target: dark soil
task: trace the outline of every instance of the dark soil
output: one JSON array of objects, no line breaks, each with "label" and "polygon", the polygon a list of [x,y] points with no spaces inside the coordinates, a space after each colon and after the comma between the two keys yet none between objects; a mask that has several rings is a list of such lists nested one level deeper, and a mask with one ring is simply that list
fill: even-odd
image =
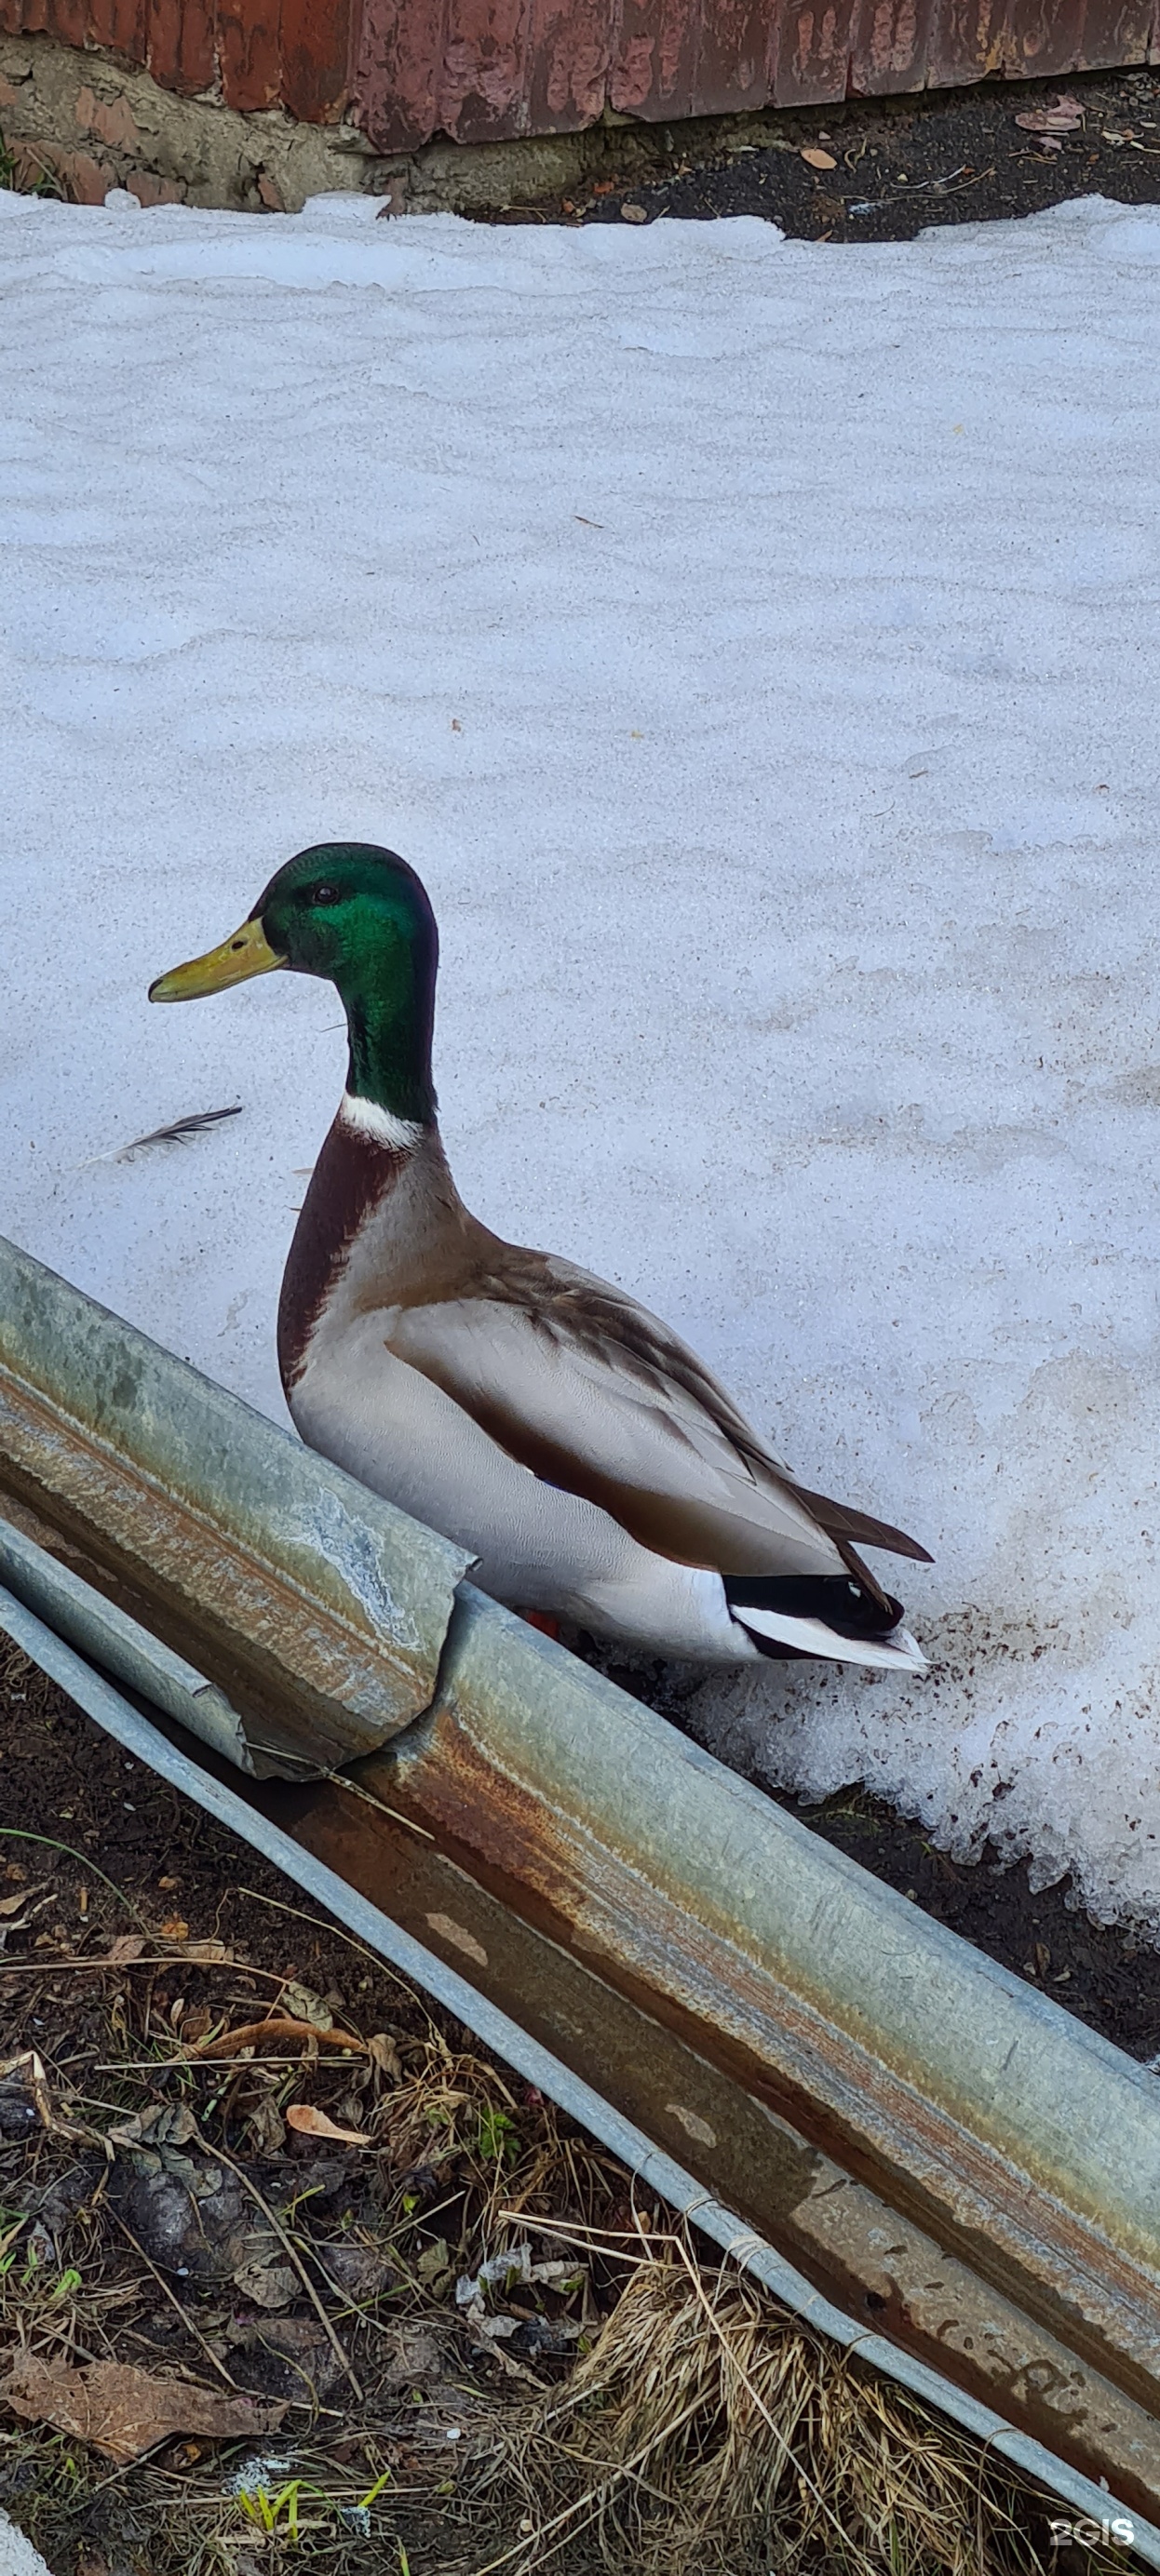
[{"label": "dark soil", "polygon": [[931,1844],[920,1829],[859,1790],[847,1790],[817,1807],[781,1795],[778,1801],[839,1849],[920,1905],[923,1910],[1032,1983],[1130,2055],[1148,2061],[1160,2051],[1160,1953],[1138,1934],[1096,1925],[1072,1900],[1069,1882],[1033,1893],[1025,1864],[1003,1864],[990,1848],[973,1864],[955,1863]]},{"label": "dark soil", "polygon": [[[673,217],[690,221],[744,215],[768,219],[795,240],[908,241],[928,226],[1024,216],[1074,198],[1097,194],[1127,204],[1160,203],[1160,67],[1085,75],[1048,83],[994,82],[967,89],[874,100],[851,99],[833,106],[737,120],[735,136],[723,141],[723,124],[651,129],[646,143],[661,165],[642,174],[640,128],[626,128],[622,165],[617,169],[615,142],[606,174],[583,190],[499,215],[497,221],[605,222]],[[1015,123],[1017,115],[1042,108],[1063,97],[1074,98],[1084,112],[1079,130],[1055,137],[1056,151]],[[801,157],[806,149],[830,154],[834,168],[818,170]]]},{"label": "dark soil", "polygon": [[[453,2576],[513,2547],[523,2508],[501,2476],[492,2501],[476,2492],[477,2472],[500,2453],[515,2409],[567,2371],[619,2296],[620,2277],[596,2255],[579,2295],[515,2286],[494,2303],[517,2321],[497,2362],[474,2338],[455,2300],[455,2280],[512,2238],[499,2209],[625,2228],[633,2206],[632,2178],[344,1932],[304,1903],[296,1887],[108,1739],[0,1637],[0,2378],[24,2345],[61,2363],[111,2359],[285,2409],[276,2432],[230,2444],[174,2438],[124,2469],[41,2423],[16,2423],[0,2400],[0,2500],[62,2576],[271,2576],[305,2561],[335,2576]],[[270,2014],[300,2016],[377,2042],[383,2063],[312,2041],[230,2042],[225,2058],[190,2064],[190,2051],[219,2032],[241,2033]],[[250,2486],[269,2503],[295,2478],[307,2537],[292,2545],[287,2502],[271,2535],[226,2491],[229,2474],[268,2453]],[[363,2151],[300,2131],[282,2115],[303,2104],[373,2142]],[[45,2128],[27,2088],[26,2051],[43,2063],[52,2124]],[[586,2576],[596,2563],[586,2542],[560,2554],[561,2576]],[[319,2300],[358,2379],[358,2397],[317,2312]],[[289,2238],[317,2296],[293,2275]]]},{"label": "dark soil", "polygon": [[[567,2444],[535,2412],[591,2345],[612,2350],[643,2278],[677,2301],[684,2355],[736,2289],[681,2249],[664,2264],[668,2218],[620,2166],[237,1840],[120,1749],[0,1638],[0,2383],[24,2352],[66,2375],[100,2361],[133,2365],[153,2384],[283,2411],[263,2437],[171,2434],[126,2466],[0,2393],[0,2501],[61,2576],[436,2576],[539,2576],[631,2576],[834,2576],[833,2531],[842,2566],[869,2576],[1040,2576],[1065,2564],[1046,2537],[1054,2505],[896,2391],[841,2398],[846,2367],[763,2295],[750,2292],[742,2349],[781,2377],[786,2340],[817,2383],[818,2402],[792,2418],[812,2473],[722,2544],[687,2518],[698,2461],[736,2455],[737,2428],[710,2397],[691,2432],[676,2396],[657,2389],[652,2340],[641,2349],[617,2419],[590,2411]],[[960,1923],[1004,1898],[1018,1953],[1036,1925],[1010,1874],[965,1885],[905,1827],[852,1800],[809,1818]],[[489,2291],[487,2312],[506,2321],[501,2356],[464,2317],[455,2283],[524,2235],[541,2258],[567,2252],[570,2278]],[[1084,1996],[1112,1983],[1124,1946],[1068,1920]],[[633,2470],[623,2491],[645,2523],[592,2525],[618,2438]],[[671,2402],[673,2422],[644,2487],[634,2469],[644,2409]],[[292,2116],[306,2106],[356,2134],[338,2142]],[[600,2231],[599,2242],[536,2233],[539,2218]],[[1089,2576],[1133,2564],[1123,2550],[1082,2556]],[[654,2249],[624,2290],[626,2245]],[[283,2026],[298,2015],[329,2036],[304,2040]],[[743,2446],[761,2478],[761,2428]],[[721,2383],[745,2395],[744,2368]]]},{"label": "dark soil", "polygon": [[[688,2356],[738,2288],[668,2237],[666,2213],[618,2165],[230,1834],[131,1759],[0,1638],[0,2383],[24,2354],[65,2376],[101,2361],[147,2373],[147,2385],[282,2410],[282,2423],[242,2438],[178,2431],[126,2466],[32,2408],[23,2419],[0,2384],[0,2500],[60,2576],[445,2576],[515,2575],[608,2576],[834,2576],[833,2531],[844,2532],[839,2563],[866,2576],[1042,2576],[1065,2563],[1047,2541],[1054,2505],[895,2390],[846,2396],[845,2366],[766,2297],[745,2288],[744,2367],[721,2380],[740,2403],[759,2354],[779,2387],[787,2344],[819,2394],[789,2427],[812,2472],[721,2543],[688,2512],[706,2459],[751,2460],[761,2489],[762,2427],[736,2453],[737,2427],[710,2394],[692,2429],[641,2340],[618,2416],[589,2408],[566,2443],[536,2413],[585,2350],[629,2352],[627,2314],[642,2283],[679,2322],[675,2350]],[[569,2279],[500,2284],[486,2305],[506,2325],[501,2357],[462,2313],[456,2281],[524,2235],[541,2258],[567,2252]],[[593,2517],[619,2439],[630,2466],[624,2487],[638,2524]],[[674,2427],[637,2475],[641,2422],[668,2403]],[[598,2242],[536,2233],[538,2218],[601,2231]],[[302,2106],[355,2133],[348,2144],[302,2125]],[[1089,2576],[1133,2563],[1121,2549],[1082,2556]],[[298,2015],[329,2035],[304,2041],[284,2024]]]}]

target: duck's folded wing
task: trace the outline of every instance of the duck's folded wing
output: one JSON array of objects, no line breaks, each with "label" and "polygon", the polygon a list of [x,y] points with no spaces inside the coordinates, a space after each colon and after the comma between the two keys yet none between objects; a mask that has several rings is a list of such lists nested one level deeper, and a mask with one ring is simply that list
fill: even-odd
[{"label": "duck's folded wing", "polygon": [[540,1478],[605,1508],[639,1543],[671,1559],[735,1574],[838,1575],[852,1562],[847,1533],[829,1535],[819,1512],[769,1456],[727,1395],[686,1346],[635,1302],[569,1264],[538,1255],[515,1254],[454,1296],[394,1309],[385,1321],[388,1345],[396,1355],[440,1386],[496,1443]]}]

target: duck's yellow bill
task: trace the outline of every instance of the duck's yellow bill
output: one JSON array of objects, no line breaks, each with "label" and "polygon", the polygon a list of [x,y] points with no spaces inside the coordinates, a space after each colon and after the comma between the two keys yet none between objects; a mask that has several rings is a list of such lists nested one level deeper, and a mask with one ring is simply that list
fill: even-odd
[{"label": "duck's yellow bill", "polygon": [[200,957],[172,969],[154,981],[149,989],[149,1000],[160,1003],[175,1002],[209,995],[261,974],[281,968],[287,961],[268,944],[259,918],[249,918],[233,936]]}]

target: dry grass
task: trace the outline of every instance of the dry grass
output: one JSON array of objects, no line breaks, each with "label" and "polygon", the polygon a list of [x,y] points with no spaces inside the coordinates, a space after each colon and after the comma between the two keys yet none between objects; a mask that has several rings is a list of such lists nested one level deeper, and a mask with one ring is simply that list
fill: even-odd
[{"label": "dry grass", "polygon": [[[44,2105],[26,2118],[0,2087],[0,2377],[17,2349],[75,2365],[112,2360],[287,2404],[282,2429],[267,2446],[171,2438],[126,2470],[62,2433],[0,2413],[0,2499],[68,2576],[585,2576],[1027,2576],[1056,2567],[1048,2530],[1055,2507],[902,2393],[852,2368],[736,2269],[711,2262],[618,2165],[342,1931],[312,1915],[277,1876],[256,1884],[226,1835],[160,1806],[157,1784],[77,1722],[18,1657],[0,1658],[12,1718],[3,1751],[8,1814],[0,1832],[0,2061],[34,2049],[44,2064]],[[176,2269],[132,2190],[151,2166],[184,2159],[236,2182],[246,2238],[223,2278]],[[285,2113],[306,2104],[368,2140],[358,2147],[305,2138]],[[457,2300],[457,2283],[523,2244],[535,2257],[490,2280],[476,2301]],[[146,1863],[109,1830],[130,1792]],[[264,2308],[254,2278],[264,2263],[290,2277],[280,2306]],[[1127,2563],[1114,2551],[1082,2562],[1095,2575]]]},{"label": "dry grass", "polygon": [[[590,2533],[606,2566],[629,2576],[711,2575],[892,2576],[1024,2576],[1059,2563],[1050,2543],[1050,2518],[1059,2508],[897,2388],[857,2370],[733,2267],[707,2268],[684,2230],[620,2247],[629,2279],[599,2335],[564,2386],[548,2394],[509,2435],[503,2469],[525,2499],[520,2537],[478,2575],[530,2576],[557,2564],[581,2533]],[[1083,2553],[1091,2573],[1125,2566],[1124,2552]]]},{"label": "dry grass", "polygon": [[20,193],[62,199],[65,192],[57,175],[50,164],[25,140],[11,151],[0,131],[0,188]]}]

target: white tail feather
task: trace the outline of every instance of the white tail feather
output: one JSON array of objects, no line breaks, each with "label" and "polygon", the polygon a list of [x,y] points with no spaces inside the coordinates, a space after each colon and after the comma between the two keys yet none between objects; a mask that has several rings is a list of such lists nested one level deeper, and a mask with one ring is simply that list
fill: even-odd
[{"label": "white tail feather", "polygon": [[920,1673],[928,1669],[927,1660],[909,1632],[899,1625],[886,1638],[861,1640],[844,1637],[821,1620],[789,1616],[761,1608],[735,1606],[731,1609],[734,1621],[752,1633],[795,1648],[804,1653],[873,1669],[898,1670]]}]

